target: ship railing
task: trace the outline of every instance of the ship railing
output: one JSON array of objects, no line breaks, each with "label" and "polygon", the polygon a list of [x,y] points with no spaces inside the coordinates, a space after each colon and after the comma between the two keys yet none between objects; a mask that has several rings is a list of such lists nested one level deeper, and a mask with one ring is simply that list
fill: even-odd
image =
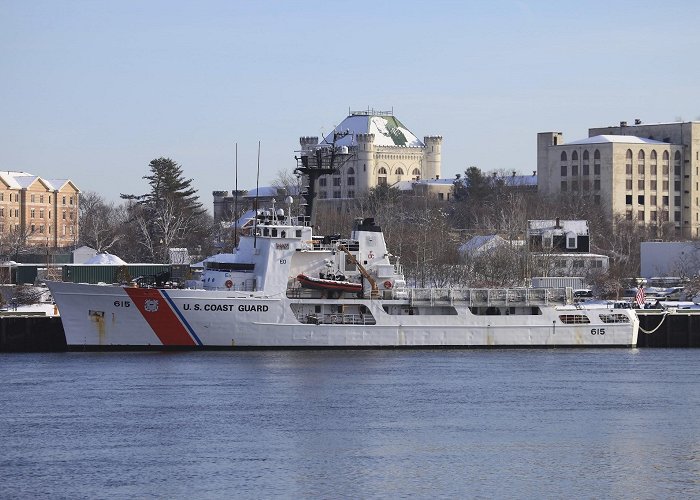
[{"label": "ship railing", "polygon": [[437,289],[408,289],[410,304],[450,305],[463,304],[470,306],[515,306],[546,305],[550,303],[566,303],[568,298],[567,289],[563,288],[523,288],[501,289],[466,289],[441,288]]},{"label": "ship railing", "polygon": [[235,285],[229,288],[224,286],[222,287],[206,286],[204,288],[211,291],[225,291],[248,292],[252,292],[256,291],[253,279],[251,283],[246,282],[246,283]]},{"label": "ship railing", "polygon": [[372,325],[376,324],[375,318],[369,314],[353,314],[334,313],[330,314],[302,314],[296,317],[301,323],[310,324],[323,324],[346,325]]}]

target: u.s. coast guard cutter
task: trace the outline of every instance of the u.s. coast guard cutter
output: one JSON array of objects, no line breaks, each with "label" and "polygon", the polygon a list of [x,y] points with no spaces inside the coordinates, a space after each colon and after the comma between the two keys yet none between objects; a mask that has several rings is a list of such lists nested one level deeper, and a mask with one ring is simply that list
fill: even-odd
[{"label": "u.s. coast guard cutter", "polygon": [[[280,209],[258,214],[254,228],[242,237],[233,253],[216,255],[206,260],[201,282],[196,287],[185,289],[165,289],[55,282],[47,283],[59,308],[68,345],[73,348],[107,349],[112,348],[308,348],[561,346],[635,346],[639,322],[633,310],[572,304],[571,289],[420,289],[408,287],[399,264],[391,261],[382,231],[373,219],[357,219],[349,237],[314,235],[308,217],[293,218],[289,210]],[[299,170],[308,175],[308,160]],[[307,195],[308,205],[313,202],[313,193]]]}]

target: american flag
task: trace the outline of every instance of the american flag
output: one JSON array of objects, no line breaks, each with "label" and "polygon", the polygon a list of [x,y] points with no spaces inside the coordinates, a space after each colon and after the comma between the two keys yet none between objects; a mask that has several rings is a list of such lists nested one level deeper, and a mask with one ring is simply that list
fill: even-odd
[{"label": "american flag", "polygon": [[640,286],[636,294],[635,298],[635,302],[639,308],[643,307],[645,303],[645,292],[643,286]]}]

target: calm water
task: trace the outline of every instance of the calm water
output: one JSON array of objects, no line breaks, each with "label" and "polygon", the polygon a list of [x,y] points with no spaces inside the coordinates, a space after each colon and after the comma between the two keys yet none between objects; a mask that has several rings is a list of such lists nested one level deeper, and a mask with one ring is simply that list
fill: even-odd
[{"label": "calm water", "polygon": [[686,498],[700,496],[700,350],[346,351],[186,353],[61,353],[0,356],[0,497],[104,498],[345,497],[482,497]]}]

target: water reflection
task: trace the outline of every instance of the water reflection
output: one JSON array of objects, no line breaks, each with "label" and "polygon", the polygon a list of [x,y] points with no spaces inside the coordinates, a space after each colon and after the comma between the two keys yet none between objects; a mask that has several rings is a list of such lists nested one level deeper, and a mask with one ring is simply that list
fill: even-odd
[{"label": "water reflection", "polygon": [[0,356],[1,457],[4,496],[113,497],[136,496],[179,497],[268,496],[305,497],[354,496],[484,497],[567,496],[641,498],[697,496],[700,492],[700,440],[698,375],[700,350],[616,350],[394,351],[320,351],[151,354],[147,353],[6,355]]}]

